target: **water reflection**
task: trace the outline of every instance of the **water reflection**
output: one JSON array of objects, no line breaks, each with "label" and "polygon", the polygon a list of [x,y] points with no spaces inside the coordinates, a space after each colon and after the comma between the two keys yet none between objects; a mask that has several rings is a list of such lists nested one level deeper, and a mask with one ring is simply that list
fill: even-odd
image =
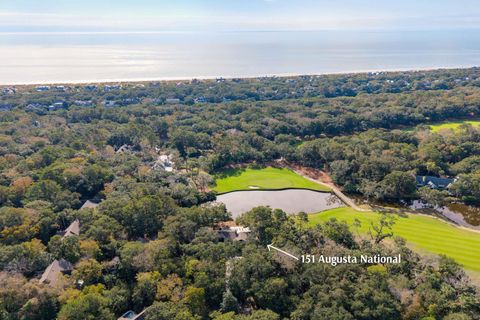
[{"label": "water reflection", "polygon": [[259,206],[269,206],[274,209],[281,209],[290,214],[295,214],[300,212],[313,213],[344,206],[340,199],[329,193],[324,193],[307,190],[298,190],[293,189],[289,190],[269,191],[241,191],[233,192],[217,196],[217,201],[225,204],[228,211],[232,213],[233,219],[252,209]]},{"label": "water reflection", "polygon": [[292,74],[310,74],[375,70],[418,69],[442,67],[462,67],[478,65],[480,58],[480,34],[476,30],[448,31],[440,32],[342,32],[338,31],[298,32],[212,32],[132,34],[128,33],[110,34],[95,33],[87,34],[10,34],[0,33],[0,83],[25,83],[127,79],[131,80],[229,76],[235,77]]},{"label": "water reflection", "polygon": [[409,208],[417,210],[430,212],[434,211],[439,214],[452,221],[460,225],[480,230],[480,208],[474,206],[468,205],[461,203],[455,203],[449,204],[444,207],[434,207],[418,200],[414,200],[409,206]]}]

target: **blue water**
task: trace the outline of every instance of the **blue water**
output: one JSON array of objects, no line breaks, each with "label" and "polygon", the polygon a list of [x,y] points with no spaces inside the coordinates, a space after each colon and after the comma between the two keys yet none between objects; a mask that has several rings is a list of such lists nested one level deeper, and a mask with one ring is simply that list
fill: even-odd
[{"label": "blue water", "polygon": [[467,67],[480,65],[480,32],[476,30],[445,30],[447,31],[365,32],[331,31],[307,32],[248,32],[186,33],[79,33],[0,34],[0,84],[18,83],[63,82],[155,79],[174,79],[210,77],[232,77],[301,74],[315,74],[366,71],[395,70]]}]

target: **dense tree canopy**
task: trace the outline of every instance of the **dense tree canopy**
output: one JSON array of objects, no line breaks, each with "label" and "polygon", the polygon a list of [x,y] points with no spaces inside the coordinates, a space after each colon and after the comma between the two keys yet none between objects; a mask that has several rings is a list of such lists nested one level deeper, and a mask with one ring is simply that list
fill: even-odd
[{"label": "dense tree canopy", "polygon": [[[63,90],[36,91],[34,86],[18,86],[14,94],[0,95],[0,319],[116,319],[127,311],[144,312],[147,320],[177,319],[254,320],[304,319],[480,319],[480,295],[459,265],[444,256],[424,260],[386,230],[395,219],[383,215],[379,226],[370,226],[371,238],[360,237],[343,222],[332,220],[315,227],[308,226],[306,214],[289,216],[283,211],[259,206],[237,219],[237,223],[253,230],[248,242],[221,240],[214,228],[232,218],[223,205],[210,204],[216,195],[209,191],[215,175],[225,168],[252,164],[263,165],[278,161],[324,170],[345,192],[355,193],[371,200],[394,202],[419,198],[438,206],[450,200],[480,203],[480,131],[468,125],[450,132],[433,132],[424,124],[447,120],[474,118],[480,114],[480,69],[342,75],[179,82],[126,83],[109,91],[102,86],[72,85]],[[306,253],[316,255],[402,254],[401,264],[361,264],[354,265],[302,264],[266,249],[271,242],[298,255]],[[458,177],[449,192],[416,187],[415,175]],[[40,275],[54,261],[73,266],[56,285],[39,282]],[[176,170],[163,170],[159,155],[170,154]],[[64,232],[74,221],[79,221],[79,234]],[[60,100],[62,107],[48,108]]]}]

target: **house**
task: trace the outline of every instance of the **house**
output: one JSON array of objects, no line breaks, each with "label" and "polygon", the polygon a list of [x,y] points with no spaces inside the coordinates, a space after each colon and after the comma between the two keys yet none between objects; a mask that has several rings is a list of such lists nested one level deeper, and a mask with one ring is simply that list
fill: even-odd
[{"label": "house", "polygon": [[226,134],[227,133],[230,135],[236,135],[240,133],[240,131],[239,130],[235,128],[231,128],[231,129],[226,130]]},{"label": "house", "polygon": [[[54,261],[49,265],[41,276],[40,283],[45,283],[54,286],[59,282],[61,278],[60,275],[65,274],[70,274],[73,269],[73,265],[67,260],[62,259]],[[78,236],[80,233],[80,220],[76,219],[62,232],[59,234],[64,238],[72,236]]]},{"label": "house", "polygon": [[65,259],[58,260],[54,260],[46,269],[42,275],[40,279],[40,283],[49,285],[54,286],[60,283],[62,274],[71,274],[73,269],[73,265]]},{"label": "house", "polygon": [[195,98],[194,101],[195,104],[203,103],[207,103],[209,101],[204,97],[203,96],[201,97]]},{"label": "house", "polygon": [[451,185],[455,180],[456,179],[447,178],[443,178],[432,176],[416,176],[416,183],[417,187],[423,187],[427,186],[431,188],[431,189],[435,189],[442,190],[449,189]]},{"label": "house", "polygon": [[178,104],[180,103],[180,99],[176,98],[168,98],[167,100],[166,98],[166,103],[169,104]]},{"label": "house", "polygon": [[116,153],[119,154],[120,154],[131,151],[131,146],[130,146],[126,144],[123,145],[116,150]]},{"label": "house", "polygon": [[246,241],[250,235],[252,233],[251,232],[250,228],[241,226],[225,226],[220,228],[217,232],[220,239],[223,240],[242,241]]},{"label": "house", "polygon": [[37,92],[41,92],[48,91],[50,90],[50,86],[37,86],[36,89]]},{"label": "house", "polygon": [[64,238],[65,237],[74,236],[78,236],[80,233],[80,221],[77,219],[76,218],[69,226],[69,227],[62,232]]},{"label": "house", "polygon": [[137,104],[141,102],[141,99],[137,97],[133,97],[135,98],[128,98],[121,100],[119,104],[122,106],[127,106],[133,104]]},{"label": "house", "polygon": [[104,100],[103,103],[104,106],[107,107],[115,107],[117,103],[116,101],[110,100]]},{"label": "house", "polygon": [[145,319],[145,315],[146,309],[139,314],[137,314],[133,311],[128,311],[125,313],[119,318],[116,320],[143,320]]},{"label": "house", "polygon": [[8,88],[3,88],[2,90],[2,94],[5,95],[12,95],[16,93],[16,88],[12,87],[14,88],[6,87]]},{"label": "house", "polygon": [[28,111],[35,111],[42,110],[48,106],[38,103],[31,103],[27,105],[25,109]]},{"label": "house", "polygon": [[94,202],[90,200],[87,200],[82,206],[80,209],[80,210],[85,209],[94,209],[100,204],[95,202]]},{"label": "house", "polygon": [[54,103],[48,107],[48,110],[51,111],[59,110],[64,108],[65,104],[62,102],[56,102]]},{"label": "house", "polygon": [[95,85],[87,85],[83,88],[87,91],[95,91],[97,88],[97,86]]},{"label": "house", "polygon": [[120,90],[122,88],[121,85],[105,85],[104,87],[104,91],[107,92],[115,90]]},{"label": "house", "polygon": [[171,161],[172,156],[170,155],[160,155],[155,163],[153,167],[155,169],[161,168],[168,172],[173,172],[174,168],[174,162]]},{"label": "house", "polygon": [[75,100],[74,103],[74,105],[79,106],[93,106],[93,101],[91,100]]}]

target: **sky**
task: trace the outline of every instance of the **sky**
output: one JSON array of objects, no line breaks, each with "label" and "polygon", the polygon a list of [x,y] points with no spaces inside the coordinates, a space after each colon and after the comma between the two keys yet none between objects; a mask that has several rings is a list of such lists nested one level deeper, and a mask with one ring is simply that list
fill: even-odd
[{"label": "sky", "polygon": [[142,32],[215,31],[233,31],[340,30],[415,30],[472,28],[480,28],[480,4],[477,0],[295,0],[0,0],[0,33],[33,32]]}]

